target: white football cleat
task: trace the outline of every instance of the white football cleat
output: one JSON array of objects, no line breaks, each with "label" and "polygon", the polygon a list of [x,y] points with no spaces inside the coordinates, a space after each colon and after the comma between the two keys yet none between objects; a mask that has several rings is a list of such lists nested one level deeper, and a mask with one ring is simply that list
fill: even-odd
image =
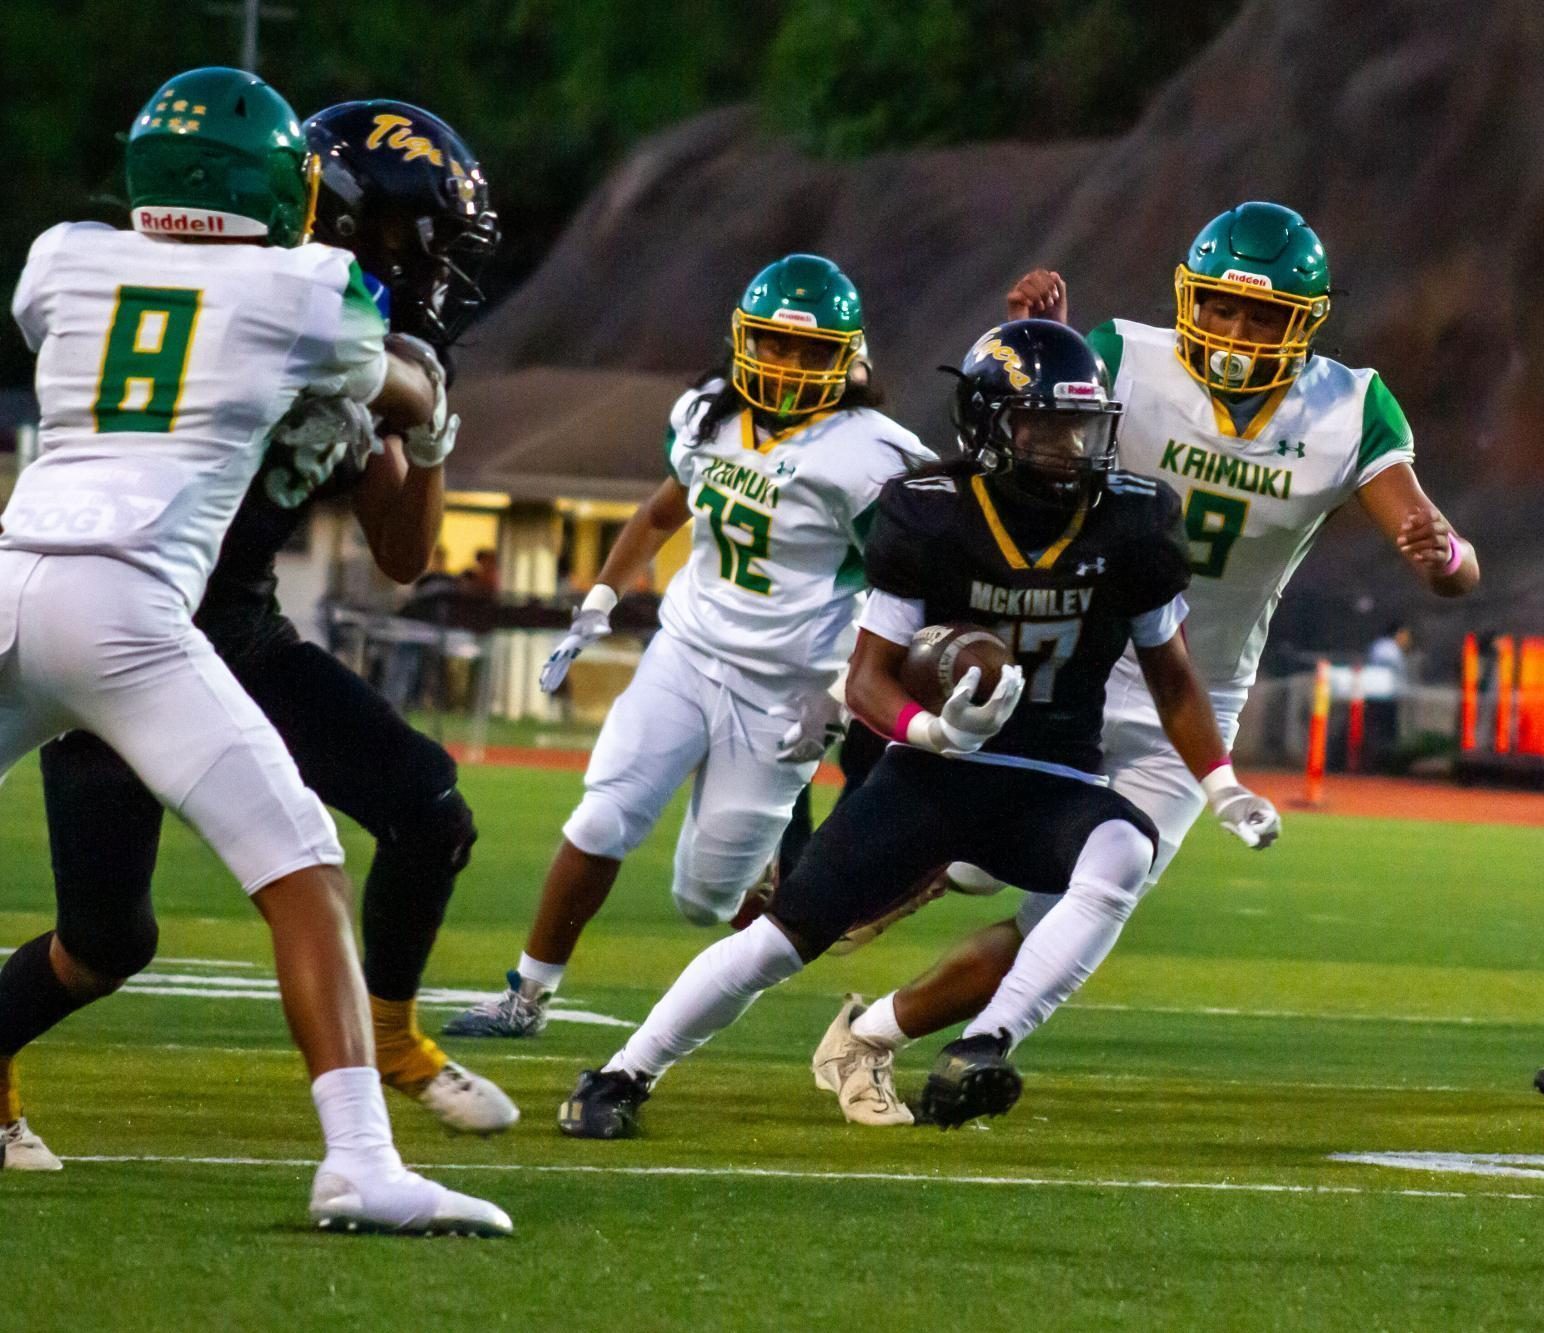
[{"label": "white football cleat", "polygon": [[442,1123],[453,1131],[486,1136],[506,1131],[519,1121],[520,1113],[515,1104],[497,1085],[453,1062],[448,1062],[441,1071],[415,1094],[415,1099]]},{"label": "white football cleat", "polygon": [[0,1169],[23,1171],[56,1171],[64,1169],[61,1160],[49,1150],[40,1137],[30,1130],[27,1120],[23,1117],[8,1125],[0,1127]]},{"label": "white football cleat", "polygon": [[452,1191],[399,1166],[368,1169],[328,1162],[319,1166],[313,1185],[309,1209],[311,1219],[320,1230],[368,1233],[502,1237],[512,1235],[513,1225],[507,1213],[492,1203]]},{"label": "white football cleat", "polygon": [[850,1122],[874,1126],[913,1125],[914,1117],[897,1093],[894,1083],[894,1051],[863,1041],[851,1032],[851,1023],[867,1008],[860,995],[849,994],[812,1057],[812,1070],[817,1087],[836,1094],[845,1118]]}]

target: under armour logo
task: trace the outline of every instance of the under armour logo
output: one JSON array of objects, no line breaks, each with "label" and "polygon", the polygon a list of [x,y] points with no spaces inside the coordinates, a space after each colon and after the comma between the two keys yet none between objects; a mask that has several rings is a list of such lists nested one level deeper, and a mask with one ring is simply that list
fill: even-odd
[{"label": "under armour logo", "polygon": [[1091,561],[1079,561],[1076,567],[1076,574],[1080,577],[1087,576],[1091,574],[1102,574],[1106,568],[1106,561],[1104,557],[1100,556]]},{"label": "under armour logo", "polygon": [[1286,456],[1294,453],[1299,459],[1304,458],[1306,447],[1303,441],[1289,442],[1284,439],[1279,441],[1276,447],[1279,455]]},{"label": "under armour logo", "polygon": [[795,471],[795,466],[787,461],[783,460],[778,462],[776,466],[773,470],[775,476],[781,477],[792,476]]}]

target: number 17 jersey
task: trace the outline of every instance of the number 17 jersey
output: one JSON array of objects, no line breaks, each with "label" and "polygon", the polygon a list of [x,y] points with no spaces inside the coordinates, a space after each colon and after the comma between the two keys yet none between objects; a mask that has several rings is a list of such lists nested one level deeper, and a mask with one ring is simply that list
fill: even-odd
[{"label": "number 17 jersey", "polygon": [[914,435],[875,410],[853,409],[815,414],[781,433],[759,432],[748,409],[731,415],[705,436],[699,426],[721,380],[684,394],[672,411],[665,455],[672,474],[686,489],[693,516],[691,556],[667,588],[660,612],[662,628],[691,652],[696,666],[764,709],[801,692],[828,689],[848,654],[847,635],[864,582],[863,549],[881,489],[888,480],[935,456]]}]

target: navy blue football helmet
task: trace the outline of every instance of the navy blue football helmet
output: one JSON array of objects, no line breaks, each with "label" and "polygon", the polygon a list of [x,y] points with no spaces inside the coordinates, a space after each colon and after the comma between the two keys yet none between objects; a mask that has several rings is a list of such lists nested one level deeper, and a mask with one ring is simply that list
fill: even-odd
[{"label": "navy blue football helmet", "polygon": [[478,282],[499,241],[498,217],[490,205],[487,180],[468,146],[448,124],[423,109],[391,99],[341,103],[317,113],[303,124],[309,147],[320,158],[321,172],[314,235],[318,240],[353,251],[365,273],[382,283],[389,297],[391,327],[445,349],[461,334],[484,300]]},{"label": "navy blue football helmet", "polygon": [[1080,334],[1055,320],[1027,319],[997,325],[981,336],[966,355],[957,374],[952,414],[961,448],[991,479],[1026,498],[1061,505],[1079,502],[1115,465],[1116,430],[1123,407],[1109,398],[1107,373],[1099,356]]}]

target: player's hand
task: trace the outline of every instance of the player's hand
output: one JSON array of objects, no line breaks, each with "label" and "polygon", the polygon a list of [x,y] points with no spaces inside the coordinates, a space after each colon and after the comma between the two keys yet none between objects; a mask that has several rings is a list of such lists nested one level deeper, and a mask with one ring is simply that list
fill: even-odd
[{"label": "player's hand", "polygon": [[1451,526],[1440,513],[1423,509],[1415,509],[1406,516],[1395,539],[1396,545],[1402,555],[1421,571],[1428,574],[1440,574],[1452,558],[1452,542],[1456,539]]},{"label": "player's hand", "polygon": [[413,466],[426,469],[442,466],[453,449],[460,423],[459,416],[449,412],[444,368],[433,348],[423,340],[406,334],[392,333],[387,336],[386,346],[389,351],[420,366],[428,376],[434,389],[435,403],[430,422],[409,429],[402,437],[405,456]]},{"label": "player's hand", "polygon": [[269,497],[283,508],[294,508],[306,500],[348,455],[362,466],[372,454],[384,450],[375,433],[373,417],[366,406],[345,397],[303,393],[270,432],[269,445],[289,450],[291,456],[286,467],[274,467],[267,473],[264,485]]},{"label": "player's hand", "polygon": [[1034,270],[1020,278],[1007,295],[1006,302],[1011,319],[1043,318],[1066,323],[1070,314],[1067,288],[1059,274],[1043,268]]},{"label": "player's hand", "polygon": [[959,681],[938,718],[941,731],[948,744],[945,753],[973,753],[999,732],[1017,706],[1024,687],[1022,669],[1016,665],[1002,667],[998,684],[987,701],[979,706],[970,701],[980,680],[980,669],[972,666]]},{"label": "player's hand", "polygon": [[800,697],[794,705],[773,707],[769,715],[782,719],[791,719],[792,723],[783,734],[776,755],[777,761],[784,763],[806,763],[819,761],[830,747],[844,736],[847,725],[847,712],[828,691],[814,691]]},{"label": "player's hand", "polygon": [[1208,798],[1212,810],[1225,830],[1242,840],[1247,846],[1259,850],[1269,847],[1279,836],[1281,828],[1280,816],[1271,802],[1240,785],[1219,786]]},{"label": "player's hand", "polygon": [[557,690],[566,676],[570,665],[584,649],[611,633],[609,615],[618,600],[613,589],[598,583],[587,595],[584,602],[576,612],[570,629],[544,664],[539,674],[539,689],[549,694]]}]

